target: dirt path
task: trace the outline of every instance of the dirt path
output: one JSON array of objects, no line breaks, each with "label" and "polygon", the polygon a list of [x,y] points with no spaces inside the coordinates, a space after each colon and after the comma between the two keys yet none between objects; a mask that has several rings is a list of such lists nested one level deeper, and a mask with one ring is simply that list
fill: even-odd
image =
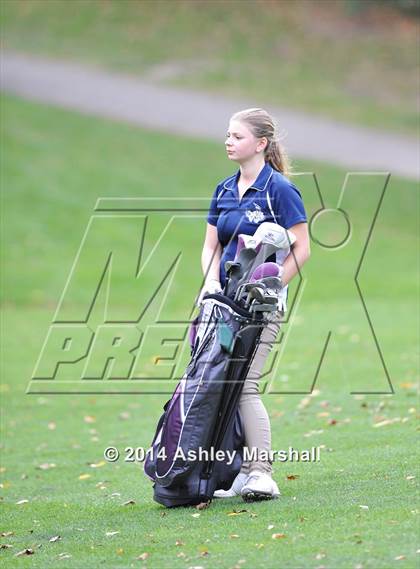
[{"label": "dirt path", "polygon": [[[223,142],[228,118],[235,110],[252,106],[261,106],[261,101],[228,98],[175,87],[166,86],[136,77],[123,75],[75,64],[8,52],[1,52],[1,90],[24,98],[74,110],[84,113],[127,122],[151,129]],[[310,159],[337,164],[350,170],[363,171],[386,171],[409,178],[420,179],[419,141],[414,138],[346,124],[278,107],[264,106],[275,116],[287,135],[284,142],[291,157]]]}]

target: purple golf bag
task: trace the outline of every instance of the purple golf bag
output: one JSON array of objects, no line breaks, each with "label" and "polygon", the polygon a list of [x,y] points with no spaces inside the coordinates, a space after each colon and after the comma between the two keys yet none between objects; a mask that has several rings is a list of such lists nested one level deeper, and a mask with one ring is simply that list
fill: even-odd
[{"label": "purple golf bag", "polygon": [[[277,224],[266,222],[260,225],[253,236],[239,235],[235,261],[225,263],[227,279],[223,294],[208,294],[204,296],[198,317],[194,320],[190,339],[192,350],[191,359],[183,376],[170,400],[166,403],[144,465],[145,474],[154,482],[154,500],[168,507],[196,504],[210,500],[216,490],[230,488],[242,465],[243,448],[245,443],[238,402],[263,329],[268,323],[268,314],[276,310],[282,288],[281,280],[282,265],[296,237]],[[275,253],[276,262],[266,262]]]},{"label": "purple golf bag", "polygon": [[263,328],[266,324],[263,313],[251,313],[224,294],[209,294],[204,297],[198,317],[194,320],[190,335],[192,355],[184,375],[178,384],[172,397],[166,403],[144,465],[144,472],[153,481],[154,500],[167,507],[193,505],[211,500],[216,489],[229,489],[242,465],[242,450],[245,443],[238,404],[242,389]]}]

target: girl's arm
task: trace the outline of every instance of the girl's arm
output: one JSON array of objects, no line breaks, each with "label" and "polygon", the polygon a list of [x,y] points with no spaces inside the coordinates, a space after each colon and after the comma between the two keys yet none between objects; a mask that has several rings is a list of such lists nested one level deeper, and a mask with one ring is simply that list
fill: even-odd
[{"label": "girl's arm", "polygon": [[288,229],[296,236],[296,240],[292,247],[293,254],[289,254],[284,263],[284,272],[282,278],[283,285],[287,285],[298,272],[298,268],[300,269],[310,256],[310,241],[307,223],[300,223],[293,226]]},{"label": "girl's arm", "polygon": [[201,262],[203,273],[206,276],[205,281],[215,280],[220,282],[220,262],[222,250],[222,247],[218,239],[217,227],[208,223],[207,222],[207,227],[205,239],[201,257]]}]

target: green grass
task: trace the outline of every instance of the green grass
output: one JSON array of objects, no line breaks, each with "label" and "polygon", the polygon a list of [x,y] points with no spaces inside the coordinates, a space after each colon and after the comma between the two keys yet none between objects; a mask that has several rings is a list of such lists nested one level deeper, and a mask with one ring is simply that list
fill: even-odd
[{"label": "green grass", "polygon": [[[217,181],[232,171],[219,145],[145,131],[3,96],[2,103],[2,286],[3,294],[2,409],[1,532],[15,532],[0,541],[14,547],[0,550],[5,566],[72,567],[275,567],[380,568],[416,566],[418,515],[416,438],[416,375],[418,366],[417,269],[414,244],[418,200],[415,183],[391,177],[360,274],[360,283],[396,394],[353,396],[348,393],[359,389],[388,389],[352,280],[381,187],[377,178],[350,181],[349,198],[343,205],[354,221],[353,237],[347,248],[328,252],[313,243],[311,260],[305,268],[306,287],[293,323],[281,365],[272,375],[274,391],[308,390],[326,331],[334,332],[313,396],[277,394],[263,396],[271,418],[273,449],[322,447],[320,463],[274,463],[274,476],[283,492],[280,501],[247,505],[240,499],[214,502],[196,518],[194,508],[168,510],[152,501],[152,487],[139,465],[123,462],[101,464],[104,447],[148,447],[167,395],[25,395],[33,369],[97,197],[209,197]],[[198,266],[205,225],[200,220],[188,236],[181,231],[165,245],[168,258],[182,246],[190,266],[188,290],[179,286],[177,279],[166,317],[186,318],[200,279]],[[334,208],[345,172],[328,164],[296,163],[296,170],[317,172],[326,203]],[[122,268],[115,271],[115,287],[121,310],[131,309],[134,296]],[[318,208],[310,176],[297,177],[309,215]],[[129,224],[122,223],[114,238],[126,246],[121,265],[131,266]],[[162,222],[152,220],[145,247],[148,251]],[[95,252],[81,268],[87,284],[96,261]],[[70,308],[75,314],[85,300],[84,290],[77,290]],[[319,237],[336,238],[341,227],[319,227]],[[156,350],[145,353],[144,370],[149,373]],[[14,554],[27,547],[36,550],[30,558],[14,558]],[[134,559],[145,552],[150,555],[145,563]],[[45,463],[56,465],[46,470],[36,468]],[[285,533],[285,538],[272,539],[272,533]],[[62,552],[72,556],[57,563]],[[59,534],[62,538],[54,543],[48,539]],[[395,422],[373,427],[389,419]],[[247,511],[229,517],[233,511]]]},{"label": "green grass", "polygon": [[123,72],[156,77],[163,81],[225,94],[253,98],[263,104],[272,103],[369,126],[418,135],[417,102],[418,85],[417,22],[386,6],[375,5],[352,12],[349,3],[328,0],[320,3],[306,1],[294,2],[238,1],[222,2],[181,0],[177,1],[135,2],[124,0],[97,1],[73,0],[69,2],[53,0],[5,0],[1,3],[2,45],[9,49],[85,62]]}]

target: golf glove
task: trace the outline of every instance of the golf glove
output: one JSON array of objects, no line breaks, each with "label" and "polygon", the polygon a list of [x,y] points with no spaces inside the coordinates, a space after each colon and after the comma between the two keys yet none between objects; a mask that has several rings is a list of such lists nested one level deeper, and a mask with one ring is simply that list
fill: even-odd
[{"label": "golf glove", "polygon": [[205,294],[214,294],[222,292],[222,290],[220,282],[216,279],[211,279],[205,282],[197,299],[196,304],[197,308],[201,303]]}]

